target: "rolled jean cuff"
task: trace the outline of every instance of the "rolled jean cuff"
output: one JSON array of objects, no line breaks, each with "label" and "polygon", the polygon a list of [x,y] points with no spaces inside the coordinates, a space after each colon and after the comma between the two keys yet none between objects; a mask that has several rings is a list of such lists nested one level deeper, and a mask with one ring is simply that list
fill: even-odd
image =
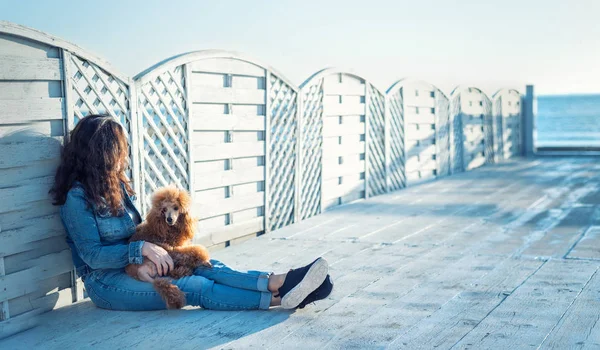
[{"label": "rolled jean cuff", "polygon": [[261,292],[260,302],[259,305],[259,309],[264,310],[268,310],[270,307],[272,295],[271,292]]},{"label": "rolled jean cuff", "polygon": [[257,282],[257,290],[263,292],[270,292],[268,289],[268,284],[269,278],[271,274],[269,273],[262,273],[258,275]]},{"label": "rolled jean cuff", "polygon": [[142,264],[143,262],[142,248],[144,243],[144,241],[135,241],[130,243],[129,244],[129,263],[132,264]]}]

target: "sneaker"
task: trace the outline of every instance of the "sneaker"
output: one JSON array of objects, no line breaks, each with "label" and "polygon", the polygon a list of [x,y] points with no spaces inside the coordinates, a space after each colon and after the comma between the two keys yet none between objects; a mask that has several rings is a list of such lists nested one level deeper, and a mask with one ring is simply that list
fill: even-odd
[{"label": "sneaker", "polygon": [[314,291],[307,296],[298,306],[298,308],[302,309],[308,304],[312,303],[318,300],[326,299],[331,293],[333,288],[333,283],[331,279],[330,275],[327,275],[325,281]]},{"label": "sneaker", "polygon": [[293,309],[295,308],[324,282],[328,274],[328,264],[326,260],[322,258],[318,258],[310,264],[297,269],[293,269],[288,272],[285,280],[281,288],[277,289],[281,298],[281,306],[286,309]]}]

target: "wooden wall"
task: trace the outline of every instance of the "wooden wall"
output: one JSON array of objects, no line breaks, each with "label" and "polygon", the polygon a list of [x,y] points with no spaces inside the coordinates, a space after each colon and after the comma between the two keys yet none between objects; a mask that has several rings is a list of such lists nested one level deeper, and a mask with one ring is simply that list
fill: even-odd
[{"label": "wooden wall", "polygon": [[71,302],[72,266],[70,252],[64,238],[63,226],[56,206],[52,206],[48,194],[60,155],[60,149],[65,133],[64,81],[62,51],[58,48],[6,34],[0,34],[0,116],[0,241],[0,321],[0,337],[30,324],[37,313]]}]

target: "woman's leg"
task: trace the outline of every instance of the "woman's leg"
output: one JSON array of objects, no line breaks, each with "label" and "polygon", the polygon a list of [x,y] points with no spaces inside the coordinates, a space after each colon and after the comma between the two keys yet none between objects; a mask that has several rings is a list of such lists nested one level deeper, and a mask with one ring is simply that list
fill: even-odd
[{"label": "woman's leg", "polygon": [[194,275],[204,277],[214,281],[219,284],[238,288],[264,292],[275,292],[282,286],[285,279],[285,274],[275,275],[271,273],[260,271],[241,271],[235,270],[227,266],[223,263],[217,260],[211,259],[212,268],[201,266],[194,271]]},{"label": "woman's leg", "polygon": [[[94,272],[85,279],[86,290],[93,302],[99,307],[107,309],[137,311],[166,309],[165,303],[150,283],[142,282],[129,277],[123,270],[103,270]],[[201,276],[188,276],[172,282],[185,293],[187,305],[200,306],[206,309],[219,310],[245,310],[268,309],[270,305],[278,303],[269,291],[255,291],[223,285]]]}]

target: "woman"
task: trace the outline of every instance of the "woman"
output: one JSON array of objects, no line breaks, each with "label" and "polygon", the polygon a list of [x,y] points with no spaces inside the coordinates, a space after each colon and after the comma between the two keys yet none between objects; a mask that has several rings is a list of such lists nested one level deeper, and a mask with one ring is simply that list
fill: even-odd
[{"label": "woman", "polygon": [[[127,167],[128,145],[122,126],[108,116],[90,115],[80,120],[72,132],[70,140],[64,147],[52,190],[55,205],[61,205],[61,216],[77,273],[82,279],[89,297],[98,307],[117,310],[148,310],[165,309],[165,304],[150,282],[153,277],[166,275],[173,266],[173,262],[165,249],[144,241],[128,243],[128,238],[135,232],[135,226],[141,222],[140,214],[133,205],[134,195],[130,182],[125,173]],[[281,305],[286,308],[302,308],[308,303],[328,297],[333,287],[327,271],[327,262],[320,258],[306,266],[291,270],[285,274],[276,274],[257,271],[242,272],[233,270],[219,261],[211,260],[213,268],[200,267],[192,275],[173,281],[186,295],[187,304],[215,310],[238,310],[267,309],[271,306]],[[124,271],[127,264],[143,264],[141,274],[146,276],[145,281],[138,281],[128,276]]]}]

